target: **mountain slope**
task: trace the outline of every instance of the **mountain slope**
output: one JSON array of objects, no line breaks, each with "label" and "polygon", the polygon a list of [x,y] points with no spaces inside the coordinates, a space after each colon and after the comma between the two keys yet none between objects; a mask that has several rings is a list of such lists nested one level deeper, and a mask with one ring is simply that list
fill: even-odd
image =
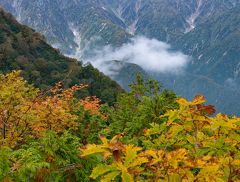
[{"label": "mountain slope", "polygon": [[0,0],[0,4],[8,11],[12,13],[20,22],[29,26],[44,34],[47,38],[48,42],[60,49],[67,54],[73,54],[78,49],[86,44],[90,41],[98,42],[98,44],[104,45],[102,44],[116,43],[120,44],[125,41],[130,35],[124,31],[124,23],[112,12],[107,10],[102,2],[97,0],[93,1],[85,0],[47,0],[31,1],[31,3],[27,0]]},{"label": "mountain slope", "polygon": [[177,49],[181,49],[183,51],[187,54],[192,56],[194,60],[190,68],[194,73],[201,74],[213,79],[220,84],[224,83],[231,79],[235,81],[239,84],[240,75],[240,13],[240,5],[238,5],[233,8],[228,10],[213,13],[207,22],[203,23],[187,34],[179,38],[175,43]]},{"label": "mountain slope", "polygon": [[121,87],[90,65],[85,66],[73,59],[68,58],[62,55],[56,50],[46,43],[43,36],[26,26],[21,25],[9,14],[0,9],[0,71],[5,73],[14,70],[23,70],[22,75],[31,83],[32,83],[38,87],[44,89],[48,89],[56,83],[63,80],[64,87],[68,87],[77,84],[84,83],[89,85],[88,89],[84,91],[83,95],[95,95],[102,99],[104,102],[113,103],[115,100],[118,93],[122,92]]},{"label": "mountain slope", "polygon": [[151,77],[163,83],[164,87],[175,91],[179,95],[184,95],[187,99],[191,100],[194,96],[199,95],[204,95],[209,104],[211,104],[215,106],[218,112],[236,115],[240,115],[240,105],[239,103],[240,93],[238,89],[223,84],[219,84],[212,79],[208,77],[201,75],[193,74],[187,72],[181,75],[156,74],[152,74]]}]

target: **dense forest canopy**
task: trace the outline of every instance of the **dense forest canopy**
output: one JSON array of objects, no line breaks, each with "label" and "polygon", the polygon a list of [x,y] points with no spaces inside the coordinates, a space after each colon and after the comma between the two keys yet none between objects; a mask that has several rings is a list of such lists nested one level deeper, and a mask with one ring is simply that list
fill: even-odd
[{"label": "dense forest canopy", "polygon": [[117,83],[113,81],[91,66],[92,65],[83,66],[82,63],[70,58],[65,57],[57,50],[46,43],[44,37],[38,33],[24,25],[20,25],[10,14],[4,12],[2,8],[0,11],[0,72],[5,73],[15,70],[22,70],[22,75],[31,83],[41,89],[46,90],[50,88],[57,82],[62,81],[65,88],[81,83],[90,85],[80,93],[82,96],[95,95],[105,102],[112,104],[116,100],[117,94],[123,91]]}]

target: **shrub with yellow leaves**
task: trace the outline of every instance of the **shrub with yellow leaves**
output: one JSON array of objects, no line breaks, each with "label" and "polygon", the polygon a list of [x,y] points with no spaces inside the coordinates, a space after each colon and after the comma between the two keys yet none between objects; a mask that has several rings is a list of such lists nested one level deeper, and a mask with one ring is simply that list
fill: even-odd
[{"label": "shrub with yellow leaves", "polygon": [[98,153],[102,154],[104,164],[99,164],[93,171],[91,177],[95,179],[100,177],[102,181],[113,181],[120,177],[123,182],[134,181],[180,181],[236,181],[240,180],[240,118],[234,117],[230,118],[222,113],[215,116],[211,116],[215,111],[214,106],[204,106],[205,101],[203,96],[196,96],[192,102],[182,98],[176,99],[179,105],[178,109],[168,111],[165,115],[160,116],[168,120],[161,124],[152,124],[151,129],[146,129],[142,147],[138,147],[131,144],[125,145],[117,140],[119,136],[115,137],[109,141],[105,138],[101,137],[103,145],[88,145],[81,150],[84,157],[90,155]]}]

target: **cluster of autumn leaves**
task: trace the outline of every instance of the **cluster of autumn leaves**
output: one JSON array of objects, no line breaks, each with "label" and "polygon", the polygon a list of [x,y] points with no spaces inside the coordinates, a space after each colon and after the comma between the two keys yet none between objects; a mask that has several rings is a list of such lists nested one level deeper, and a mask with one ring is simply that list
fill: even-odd
[{"label": "cluster of autumn leaves", "polygon": [[36,138],[41,137],[42,134],[48,130],[58,133],[62,133],[68,130],[75,130],[78,124],[77,122],[78,116],[74,113],[82,106],[96,114],[100,114],[98,110],[100,106],[100,101],[94,97],[85,99],[77,102],[73,102],[74,94],[77,91],[86,87],[85,85],[76,86],[66,89],[61,88],[61,83],[57,83],[55,87],[50,90],[49,93],[43,93],[32,86],[27,84],[20,75],[20,72],[13,72],[6,75],[0,75],[0,141],[0,145],[14,148],[23,144],[26,142],[26,137],[32,136]]},{"label": "cluster of autumn leaves", "polygon": [[102,145],[87,145],[82,151],[82,156],[87,156],[98,153],[102,154],[103,163],[94,168],[91,177],[95,179],[100,176],[103,181],[114,181],[117,176],[121,176],[122,180],[126,182],[141,181],[220,181],[240,181],[240,175],[240,118],[234,117],[230,118],[224,114],[219,114],[214,117],[207,116],[214,113],[214,108],[211,106],[203,106],[205,101],[203,96],[196,96],[192,102],[189,102],[183,98],[177,99],[179,105],[179,109],[169,111],[161,117],[167,118],[166,122],[159,124],[152,124],[151,129],[146,128],[142,146],[135,146],[131,144],[125,145],[119,141],[121,134],[109,141],[105,137],[101,137]]},{"label": "cluster of autumn leaves", "polygon": [[[150,127],[145,129],[139,140],[138,144],[127,143],[122,140],[124,133],[119,134],[110,139],[100,134],[101,143],[89,143],[83,146],[73,144],[69,147],[75,147],[78,152],[74,153],[72,157],[91,161],[93,157],[98,160],[89,177],[98,181],[121,181],[125,182],[142,181],[195,181],[240,181],[240,118],[234,116],[230,117],[222,114],[212,115],[215,111],[213,106],[204,106],[205,101],[203,96],[197,96],[190,102],[183,98],[177,98],[178,108],[169,110],[161,116],[161,122],[152,123]],[[83,112],[87,112],[98,117],[107,122],[108,115],[101,111],[101,107],[100,100],[95,97],[90,97],[80,100],[74,98],[74,93],[87,86],[84,85],[74,86],[69,89],[63,89],[60,82],[48,93],[42,93],[37,89],[32,86],[27,84],[21,77],[19,72],[13,72],[6,75],[0,75],[0,150],[7,147],[13,150],[19,149],[30,140],[37,140],[45,135],[47,131],[54,131],[61,141],[63,141],[70,136],[64,132],[79,132],[79,128],[86,119]],[[44,164],[34,168],[35,177],[33,178],[37,181],[45,181],[43,173],[47,170],[49,166]],[[4,163],[0,164],[0,179],[7,181],[12,181],[8,174],[4,172]],[[18,171],[24,159],[10,165],[10,173]],[[58,159],[54,158],[53,155],[48,155],[45,162],[50,163],[56,163]],[[76,163],[70,165],[72,170],[80,166],[84,168],[84,164]],[[71,153],[70,149],[66,149],[64,153]],[[73,178],[65,178],[69,181],[74,180]],[[32,148],[30,153],[34,154]],[[84,111],[78,109],[82,107]],[[65,181],[59,179],[55,181]],[[82,181],[88,181],[83,178]]]}]

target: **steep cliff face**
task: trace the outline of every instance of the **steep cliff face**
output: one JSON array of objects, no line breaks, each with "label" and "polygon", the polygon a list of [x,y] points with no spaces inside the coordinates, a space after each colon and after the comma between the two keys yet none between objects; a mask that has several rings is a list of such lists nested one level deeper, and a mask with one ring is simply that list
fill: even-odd
[{"label": "steep cliff face", "polygon": [[111,43],[121,43],[127,40],[128,34],[124,30],[124,23],[110,11],[104,7],[104,4],[99,1],[75,0],[70,0],[66,1],[60,0],[43,0],[29,2],[28,0],[1,0],[0,3],[6,10],[10,12],[22,23],[30,26],[42,33],[47,37],[48,42],[57,48],[60,48],[65,54],[73,54],[78,49],[80,45],[83,46],[92,39],[98,40],[99,44],[103,45]]},{"label": "steep cliff face", "polygon": [[50,43],[67,53],[72,53],[81,46],[82,48],[91,41],[96,42],[100,45],[105,45],[109,44],[116,45],[120,45],[128,40],[132,35],[139,34],[156,38],[162,41],[173,42],[178,38],[192,31],[201,24],[208,22],[216,12],[224,12],[238,5],[240,2],[239,0],[225,0],[220,3],[216,0],[209,1],[205,0],[191,0],[187,2],[183,0],[149,0],[147,1],[139,0],[70,0],[66,1],[62,0],[43,0],[29,2],[28,0],[0,0],[0,4],[8,11],[14,14],[20,22],[32,27],[45,35]]},{"label": "steep cliff face", "polygon": [[190,69],[195,73],[204,75],[213,79],[217,82],[221,84],[229,81],[229,79],[237,81],[239,84],[239,79],[240,45],[240,13],[240,4],[230,9],[225,9],[225,11],[219,11],[212,14],[206,22],[200,24],[192,31],[178,38],[174,43],[175,46],[194,58]]}]

